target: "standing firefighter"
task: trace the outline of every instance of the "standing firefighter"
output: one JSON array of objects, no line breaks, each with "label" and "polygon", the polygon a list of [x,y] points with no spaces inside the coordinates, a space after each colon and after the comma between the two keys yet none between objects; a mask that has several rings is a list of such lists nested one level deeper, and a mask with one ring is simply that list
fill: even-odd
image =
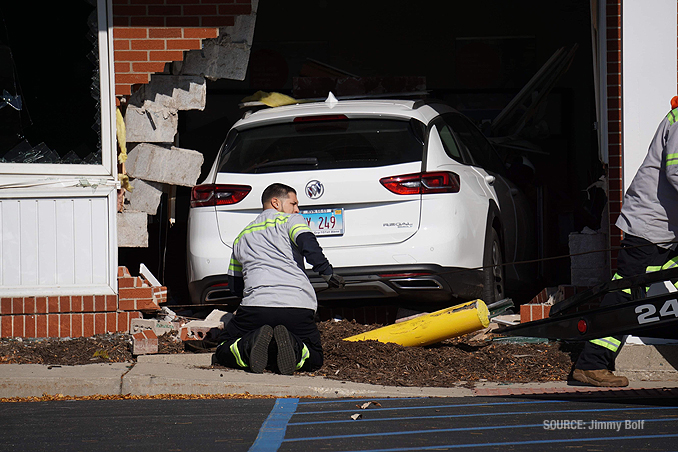
[{"label": "standing firefighter", "polygon": [[[617,269],[614,279],[626,278],[675,265],[676,235],[678,231],[678,125],[678,95],[671,100],[672,110],[661,122],[651,143],[646,157],[625,194],[621,213],[615,225],[625,233],[618,256]],[[573,379],[597,386],[628,386],[628,379],[622,376],[615,376],[611,371],[614,367],[615,359],[624,341],[624,335],[594,339],[586,343],[573,371]],[[607,293],[600,306],[617,304],[630,299],[630,290]]]},{"label": "standing firefighter", "polygon": [[255,373],[262,373],[269,363],[269,348],[272,360],[274,355],[278,370],[281,374],[290,375],[296,370],[315,370],[323,365],[323,354],[320,336],[314,319],[317,303],[315,292],[304,270],[304,258],[313,266],[313,270],[321,274],[331,288],[344,288],[343,277],[335,274],[305,219],[299,214],[298,201],[295,190],[289,186],[275,183],[266,188],[262,195],[263,212],[241,232],[235,240],[228,273],[231,290],[243,299],[233,318],[226,326],[215,354],[218,362],[223,365],[236,368],[248,368]]}]

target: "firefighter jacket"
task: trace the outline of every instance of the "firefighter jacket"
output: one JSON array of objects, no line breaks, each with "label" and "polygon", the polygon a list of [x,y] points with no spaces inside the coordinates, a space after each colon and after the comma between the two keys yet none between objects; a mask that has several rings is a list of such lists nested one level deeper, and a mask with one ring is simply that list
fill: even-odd
[{"label": "firefighter jacket", "polygon": [[[265,210],[235,238],[228,273],[232,291],[243,297],[241,306],[308,308],[316,311],[317,303],[315,292],[304,270],[304,258],[312,265],[314,270],[323,275],[331,275],[333,270],[306,221],[300,214],[287,214],[271,209]],[[242,294],[238,293],[238,285],[242,285]]]},{"label": "firefighter jacket", "polygon": [[649,147],[648,153],[625,194],[621,213],[615,225],[628,234],[643,238],[663,248],[673,248],[678,230],[678,127],[675,123],[678,119],[678,107],[669,113],[660,124]]}]

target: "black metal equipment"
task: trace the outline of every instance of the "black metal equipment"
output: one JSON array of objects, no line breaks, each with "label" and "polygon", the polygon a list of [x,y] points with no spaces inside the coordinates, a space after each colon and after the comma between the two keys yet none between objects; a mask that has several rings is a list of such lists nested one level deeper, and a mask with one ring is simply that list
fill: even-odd
[{"label": "black metal equipment", "polygon": [[[587,340],[616,335],[625,335],[629,334],[646,337],[678,339],[678,292],[672,292],[646,297],[646,288],[656,282],[671,281],[674,285],[678,279],[678,267],[603,283],[556,304],[551,307],[549,318],[497,329],[495,333],[511,336],[537,337],[568,340]],[[630,289],[632,300],[619,304],[576,312],[576,308],[585,304],[599,302],[607,292]]]}]

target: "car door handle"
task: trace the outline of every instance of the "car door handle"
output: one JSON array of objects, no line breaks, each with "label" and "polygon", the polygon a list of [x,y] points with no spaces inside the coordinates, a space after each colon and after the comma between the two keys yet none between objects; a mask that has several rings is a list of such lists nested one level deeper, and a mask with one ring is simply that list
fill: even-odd
[{"label": "car door handle", "polygon": [[488,185],[492,186],[494,183],[496,179],[495,177],[491,175],[487,175],[486,177],[485,175],[485,180],[488,184]]}]

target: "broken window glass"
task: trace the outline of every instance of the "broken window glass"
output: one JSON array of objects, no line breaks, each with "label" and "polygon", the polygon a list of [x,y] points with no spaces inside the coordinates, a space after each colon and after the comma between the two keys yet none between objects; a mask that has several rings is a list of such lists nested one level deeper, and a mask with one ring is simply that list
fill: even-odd
[{"label": "broken window glass", "polygon": [[21,163],[102,164],[101,139],[101,111],[97,0],[74,0],[66,6],[61,2],[42,2],[37,8],[35,2],[4,2],[0,7],[0,162]]}]

